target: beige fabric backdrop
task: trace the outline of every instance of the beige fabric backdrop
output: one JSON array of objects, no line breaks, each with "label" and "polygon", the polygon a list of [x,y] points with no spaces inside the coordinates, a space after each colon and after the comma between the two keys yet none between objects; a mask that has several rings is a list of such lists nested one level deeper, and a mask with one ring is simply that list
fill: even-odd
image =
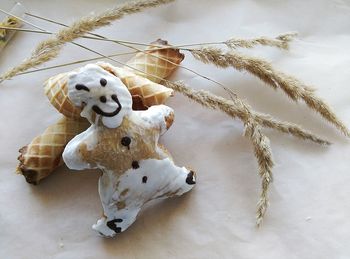
[{"label": "beige fabric backdrop", "polygon": [[[172,153],[178,165],[191,165],[198,172],[198,184],[192,192],[182,197],[151,204],[144,210],[136,222],[129,230],[113,239],[103,239],[91,230],[91,225],[99,218],[101,211],[97,188],[98,173],[94,171],[84,172],[71,172],[63,167],[38,186],[27,185],[22,176],[14,174],[18,148],[27,143],[58,118],[58,114],[49,104],[41,87],[45,78],[74,67],[52,70],[18,77],[0,84],[0,112],[2,120],[0,124],[0,258],[243,258],[350,258],[350,204],[349,141],[302,104],[297,105],[291,102],[279,91],[272,90],[250,75],[230,70],[223,71],[196,62],[188,55],[183,64],[217,80],[230,87],[249,102],[255,109],[272,114],[279,118],[302,124],[307,128],[330,139],[334,144],[328,148],[318,146],[269,130],[264,130],[271,138],[276,164],[274,171],[275,179],[271,191],[271,205],[262,228],[257,230],[254,225],[255,209],[260,187],[257,166],[250,143],[242,136],[242,124],[219,113],[203,109],[178,94],[167,103],[176,110],[175,124],[162,140]],[[317,88],[317,93],[333,106],[340,118],[350,127],[350,92],[349,88],[350,70],[350,2],[341,0],[327,1],[241,1],[219,0],[193,1],[179,0],[173,4],[128,17],[98,32],[110,37],[149,43],[158,38],[166,39],[175,44],[224,40],[233,37],[273,36],[286,31],[300,31],[299,39],[292,44],[289,52],[268,48],[258,48],[248,53],[271,60],[277,68],[294,75]],[[115,5],[116,1],[54,1],[22,0],[30,12],[68,23],[93,11],[97,12]],[[0,55],[0,70],[4,71],[29,55],[31,49],[46,36],[20,33]],[[204,88],[219,94],[224,94],[218,87],[186,71],[178,71],[172,79],[182,79],[195,88]],[[95,56],[73,46],[66,46],[59,58],[44,66]],[[120,46],[78,40],[106,54],[124,51]],[[57,26],[29,18],[32,22],[50,30],[57,30]],[[8,0],[2,0],[0,6],[7,9]]]}]

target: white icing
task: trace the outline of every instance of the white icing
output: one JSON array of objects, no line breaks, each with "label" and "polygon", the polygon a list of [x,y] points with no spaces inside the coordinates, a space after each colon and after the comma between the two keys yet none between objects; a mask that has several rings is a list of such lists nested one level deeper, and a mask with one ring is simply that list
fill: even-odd
[{"label": "white icing", "polygon": [[[118,177],[110,171],[105,171],[99,181],[99,192],[106,218],[101,218],[92,228],[105,236],[113,237],[116,233],[106,226],[107,222],[114,219],[122,219],[122,222],[116,223],[118,228],[119,226],[123,232],[136,220],[137,216],[143,205],[152,200],[166,198],[170,194],[179,196],[192,189],[194,185],[189,185],[186,181],[189,171],[183,167],[178,167],[168,158],[162,160],[152,159],[143,160],[139,161],[139,169],[128,169],[124,174]],[[125,203],[125,208],[118,210],[117,203],[121,201]],[[125,195],[121,193],[127,189],[129,190]],[[143,177],[147,177],[147,182],[143,182]]]},{"label": "white icing", "polygon": [[174,112],[173,109],[165,105],[153,105],[155,106],[151,106],[148,110],[144,111],[135,111],[142,120],[147,123],[152,127],[160,127],[160,133],[161,135],[165,133],[167,131],[165,117],[169,116],[170,114]]},{"label": "white icing", "polygon": [[83,161],[78,150],[79,150],[79,145],[84,142],[87,146],[87,149],[90,150],[94,149],[97,143],[96,128],[98,127],[95,125],[91,125],[87,130],[77,135],[72,139],[70,140],[66,146],[62,155],[62,157],[64,161],[68,168],[76,170],[90,169],[91,165],[85,161]]},{"label": "white icing", "polygon": [[[92,107],[96,105],[103,111],[107,113],[112,113],[119,107],[118,103],[112,99],[112,95],[116,95],[122,108],[119,113],[112,117],[102,116],[102,123],[109,128],[116,128],[121,124],[123,117],[129,114],[132,108],[132,97],[126,86],[123,84],[119,78],[106,71],[99,66],[94,64],[88,64],[80,69],[79,71],[71,73],[68,80],[68,97],[76,106],[84,106],[80,116],[87,118],[92,123],[91,117],[92,115]],[[76,89],[76,85],[82,85],[88,88],[90,91]],[[101,86],[100,79],[104,79],[108,82],[105,86]],[[103,95],[106,99],[105,103],[100,100]]]},{"label": "white icing", "polygon": [[[107,225],[109,221],[118,219],[117,226],[121,232],[125,230],[135,221],[142,206],[149,201],[175,195],[180,195],[192,189],[194,185],[186,183],[189,172],[186,168],[177,167],[163,150],[157,148],[158,137],[167,130],[165,118],[173,113],[172,109],[164,105],[151,106],[147,111],[132,111],[132,98],[126,86],[116,77],[96,65],[90,64],[71,74],[68,81],[68,97],[77,106],[84,105],[81,115],[89,120],[92,124],[88,129],[75,137],[68,143],[63,153],[63,160],[69,168],[79,170],[90,168],[100,168],[104,172],[99,181],[99,192],[105,216],[98,221],[92,228],[105,236],[113,237],[117,233]],[[87,161],[83,161],[80,155],[79,148],[82,143],[86,144],[88,150],[92,150],[96,147],[99,131],[105,126],[117,130],[125,116],[135,123],[147,128],[159,129],[144,137],[142,141],[149,143],[155,143],[157,157],[165,158],[160,160],[154,159],[138,160],[139,167],[130,169],[120,175],[113,171],[107,171],[104,164],[99,164],[94,167]],[[118,114],[112,117],[108,117],[99,114],[92,122],[92,108],[97,105],[104,112],[111,113],[119,107],[118,103],[112,99],[112,95],[117,95],[121,108]],[[101,86],[101,77],[107,81],[107,86]],[[140,143],[132,142],[130,146],[130,151]],[[87,87],[89,91],[76,89],[78,84],[83,88]],[[101,102],[101,96],[106,96],[106,102]],[[96,124],[101,119],[103,125]]]}]

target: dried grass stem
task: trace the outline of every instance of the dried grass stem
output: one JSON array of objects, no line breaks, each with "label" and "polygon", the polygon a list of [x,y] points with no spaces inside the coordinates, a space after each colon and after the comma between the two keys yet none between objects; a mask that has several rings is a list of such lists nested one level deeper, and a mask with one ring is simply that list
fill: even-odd
[{"label": "dried grass stem", "polygon": [[65,43],[70,42],[84,35],[88,32],[93,30],[110,24],[111,22],[122,18],[126,15],[137,13],[149,8],[156,7],[160,5],[169,3],[175,0],[140,0],[138,1],[129,2],[112,9],[109,9],[97,15],[92,15],[84,17],[73,23],[71,27],[62,29],[54,36],[40,43],[32,53],[31,57],[25,60],[18,66],[11,69],[1,76],[2,80],[11,78],[17,74],[26,70],[32,67],[35,67],[56,57]]},{"label": "dried grass stem", "polygon": [[262,179],[262,188],[260,198],[257,209],[257,225],[260,225],[268,207],[268,192],[269,186],[272,180],[272,167],[274,166],[269,138],[262,133],[261,128],[257,121],[249,106],[248,106],[238,99],[236,100],[228,100],[203,90],[194,90],[181,83],[175,83],[167,81],[166,85],[174,90],[183,94],[192,100],[206,107],[216,110],[221,110],[231,117],[240,119],[245,124],[245,136],[250,139],[254,148],[255,155],[258,161],[259,173]]},{"label": "dried grass stem", "polygon": [[240,71],[244,70],[254,75],[273,88],[281,88],[293,101],[297,101],[301,99],[307,104],[307,106],[319,113],[322,117],[331,123],[343,133],[347,136],[350,136],[349,132],[345,125],[340,121],[330,107],[322,100],[314,94],[314,90],[304,84],[294,77],[287,75],[273,68],[271,64],[264,60],[239,53],[235,51],[223,52],[221,49],[212,47],[204,47],[206,48],[195,49],[191,50],[192,55],[198,60],[204,63],[210,63],[222,68],[232,67]]},{"label": "dried grass stem", "polygon": [[284,49],[289,49],[289,42],[293,40],[296,35],[297,37],[297,33],[286,33],[278,36],[274,38],[264,37],[255,38],[251,39],[239,39],[233,38],[226,41],[225,43],[228,47],[233,49],[238,48],[252,48],[256,46],[257,45],[270,46],[279,48]]}]

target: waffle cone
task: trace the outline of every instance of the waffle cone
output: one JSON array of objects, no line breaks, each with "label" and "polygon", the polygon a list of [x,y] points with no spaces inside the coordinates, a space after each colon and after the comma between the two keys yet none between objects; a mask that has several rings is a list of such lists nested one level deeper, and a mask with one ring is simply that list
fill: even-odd
[{"label": "waffle cone", "polygon": [[121,81],[126,85],[130,92],[133,97],[139,96],[142,102],[132,108],[135,110],[142,109],[155,105],[162,104],[173,94],[173,90],[162,85],[156,83],[142,76],[136,74],[127,69],[123,68],[115,67],[107,63],[98,62],[97,64],[106,70],[120,78]]},{"label": "waffle cone", "polygon": [[[163,104],[166,100],[172,94],[172,90],[159,84],[161,78],[166,78],[177,68],[177,64],[180,64],[185,56],[177,50],[172,48],[166,41],[158,40],[149,47],[145,49],[145,52],[141,52],[135,55],[127,64],[132,67],[138,69],[133,71],[129,68],[116,68],[106,63],[100,63],[101,67],[117,75],[129,89],[132,95],[135,104],[133,109],[144,109],[153,105]],[[61,113],[67,117],[72,118],[79,118],[81,110],[72,104],[67,95],[67,84],[69,72],[52,77],[45,82],[44,86],[45,92],[53,106]],[[158,47],[170,46],[166,49],[158,49]],[[147,75],[138,71],[143,71],[152,75]],[[173,64],[165,60],[173,62]],[[146,54],[153,54],[151,56]]]},{"label": "waffle cone", "polygon": [[34,138],[31,143],[23,147],[19,150],[20,154],[18,158],[20,162],[18,166],[17,171],[25,176],[27,182],[30,183],[37,184],[42,179],[49,175],[53,170],[61,164],[61,155],[67,143],[76,135],[88,128],[89,124],[85,119],[74,119],[63,117],[54,124],[50,126],[40,135]]},{"label": "waffle cone", "polygon": [[[152,81],[158,84],[161,80],[160,78],[164,79],[171,75],[184,58],[184,55],[177,49],[171,47],[168,43],[169,42],[159,39],[156,41],[151,43],[151,46],[147,47],[144,52],[140,52],[127,62],[127,65],[131,67],[136,69],[135,71],[128,67],[124,67],[127,69]],[[141,71],[146,72],[142,73]],[[158,49],[161,47],[162,49]],[[163,48],[168,47],[170,48]]]},{"label": "waffle cone", "polygon": [[68,82],[69,73],[64,73],[57,75],[50,78],[44,83],[44,90],[51,103],[58,111],[64,115],[69,118],[80,118],[80,114],[81,110],[80,108],[75,106],[69,99],[67,94],[68,90],[67,82]]}]

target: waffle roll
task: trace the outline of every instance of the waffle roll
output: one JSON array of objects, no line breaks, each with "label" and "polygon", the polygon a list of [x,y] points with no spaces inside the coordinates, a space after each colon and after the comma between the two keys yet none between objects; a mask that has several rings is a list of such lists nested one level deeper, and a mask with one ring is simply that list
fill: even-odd
[{"label": "waffle roll", "polygon": [[40,135],[34,138],[30,143],[19,150],[20,154],[18,158],[20,162],[16,170],[23,175],[28,183],[38,184],[40,180],[46,177],[58,167],[62,162],[61,155],[67,143],[76,135],[87,129],[90,125],[87,120],[83,118],[77,119],[68,118],[63,115],[57,122],[51,125]]}]

